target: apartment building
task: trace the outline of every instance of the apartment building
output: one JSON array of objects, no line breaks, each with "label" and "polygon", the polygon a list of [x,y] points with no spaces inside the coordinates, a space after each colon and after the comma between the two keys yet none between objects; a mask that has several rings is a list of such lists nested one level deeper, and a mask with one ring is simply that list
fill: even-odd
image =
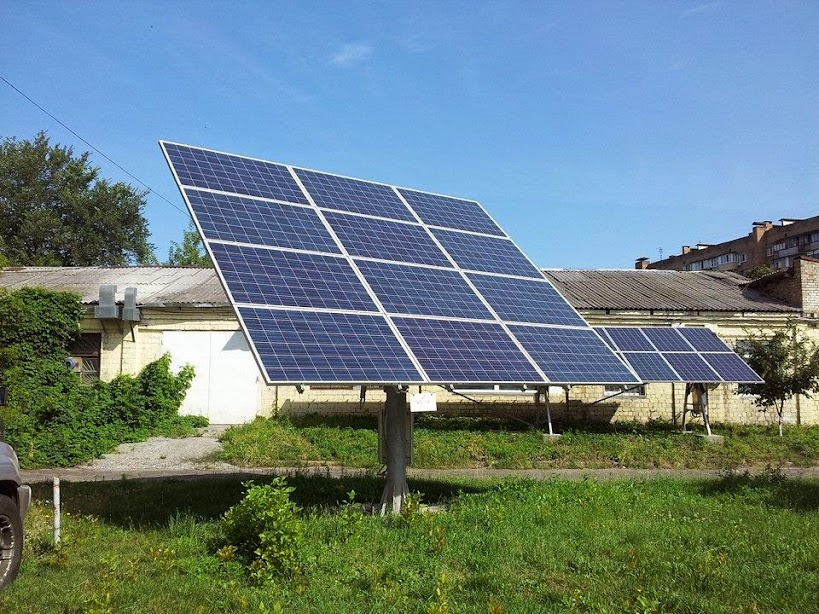
[{"label": "apartment building", "polygon": [[748,235],[717,244],[701,244],[682,246],[681,253],[655,262],[643,257],[636,260],[635,268],[686,271],[702,271],[706,270],[731,271],[743,274],[752,269],[766,265],[777,271],[785,270],[792,266],[796,256],[819,257],[819,215],[801,220],[785,218],[780,219],[776,225],[771,221],[763,221],[753,222],[751,231]]}]

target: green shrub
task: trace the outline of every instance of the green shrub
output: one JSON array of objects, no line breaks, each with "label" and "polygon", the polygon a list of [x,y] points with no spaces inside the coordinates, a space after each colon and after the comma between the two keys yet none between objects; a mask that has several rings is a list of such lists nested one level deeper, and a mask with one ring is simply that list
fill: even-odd
[{"label": "green shrub", "polygon": [[224,539],[222,551],[226,548],[233,551],[238,559],[249,567],[251,577],[259,583],[271,582],[277,576],[294,577],[302,572],[301,552],[303,548],[304,536],[303,524],[299,514],[299,509],[290,497],[295,488],[287,486],[284,476],[279,476],[267,485],[255,485],[252,481],[244,484],[247,490],[243,499],[225,513],[223,523]]},{"label": "green shrub", "polygon": [[26,288],[14,291],[0,291],[0,383],[9,389],[9,406],[0,409],[0,415],[6,423],[6,438],[15,447],[24,466],[67,466],[99,456],[123,442],[140,440],[155,432],[180,432],[202,423],[203,419],[178,416],[178,410],[194,375],[192,367],[185,367],[175,374],[170,371],[170,358],[167,354],[147,366],[135,377],[123,375],[109,383],[99,382],[92,386],[83,385],[78,375],[65,367],[68,343],[77,336],[83,311],[79,295],[33,288]]}]

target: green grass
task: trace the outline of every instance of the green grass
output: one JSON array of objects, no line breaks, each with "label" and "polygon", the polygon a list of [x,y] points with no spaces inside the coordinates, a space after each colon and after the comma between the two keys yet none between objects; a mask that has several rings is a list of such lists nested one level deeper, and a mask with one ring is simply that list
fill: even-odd
[{"label": "green grass", "polygon": [[[424,500],[445,503],[444,512],[389,518],[344,515],[335,506],[354,488],[362,501],[376,499],[383,484],[373,477],[328,478],[299,476],[292,478],[306,531],[303,576],[255,587],[237,562],[222,562],[211,550],[220,515],[241,496],[240,478],[63,484],[63,499],[69,514],[64,523],[65,545],[55,551],[48,543],[50,517],[46,503],[36,504],[27,522],[26,558],[19,579],[0,596],[0,611],[17,613],[142,612],[277,612],[388,612],[819,612],[819,540],[810,538],[819,532],[819,480],[788,480],[771,471],[759,477],[732,475],[714,481],[493,481],[416,481],[409,486],[424,493]],[[40,501],[49,494],[44,484],[34,493]]]},{"label": "green grass", "polygon": [[[819,427],[788,427],[783,438],[779,438],[774,427],[717,425],[714,432],[725,436],[724,446],[711,445],[695,435],[675,432],[670,424],[563,425],[561,438],[544,443],[541,431],[508,420],[472,418],[449,418],[424,416],[417,421],[414,433],[414,466],[422,468],[477,468],[488,467],[512,469],[548,468],[608,468],[615,467],[693,469],[731,468],[772,465],[815,466],[819,461]],[[278,418],[262,419],[228,430],[223,437],[224,449],[219,459],[246,467],[282,466],[302,466],[313,462],[354,467],[377,467],[377,435],[375,418],[324,418],[312,416],[297,419]]]}]

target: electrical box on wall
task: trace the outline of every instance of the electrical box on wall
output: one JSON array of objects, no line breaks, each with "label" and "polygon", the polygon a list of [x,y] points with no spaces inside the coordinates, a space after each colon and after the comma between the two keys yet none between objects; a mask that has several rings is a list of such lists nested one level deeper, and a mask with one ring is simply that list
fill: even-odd
[{"label": "electrical box on wall", "polygon": [[116,303],[116,292],[117,286],[110,284],[102,284],[99,290],[99,301],[94,310],[95,317],[99,319],[117,319],[119,316],[119,309]]}]

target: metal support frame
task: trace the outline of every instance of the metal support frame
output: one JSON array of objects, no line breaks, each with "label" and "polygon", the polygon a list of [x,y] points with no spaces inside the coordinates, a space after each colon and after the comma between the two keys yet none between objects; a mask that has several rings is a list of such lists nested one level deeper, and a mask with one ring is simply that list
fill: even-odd
[{"label": "metal support frame", "polygon": [[701,411],[707,435],[710,437],[712,436],[708,404],[708,389],[706,384],[702,383],[686,383],[683,405],[681,429],[685,433],[685,426],[686,416],[688,412],[688,399],[695,391],[699,394],[701,402]]}]

